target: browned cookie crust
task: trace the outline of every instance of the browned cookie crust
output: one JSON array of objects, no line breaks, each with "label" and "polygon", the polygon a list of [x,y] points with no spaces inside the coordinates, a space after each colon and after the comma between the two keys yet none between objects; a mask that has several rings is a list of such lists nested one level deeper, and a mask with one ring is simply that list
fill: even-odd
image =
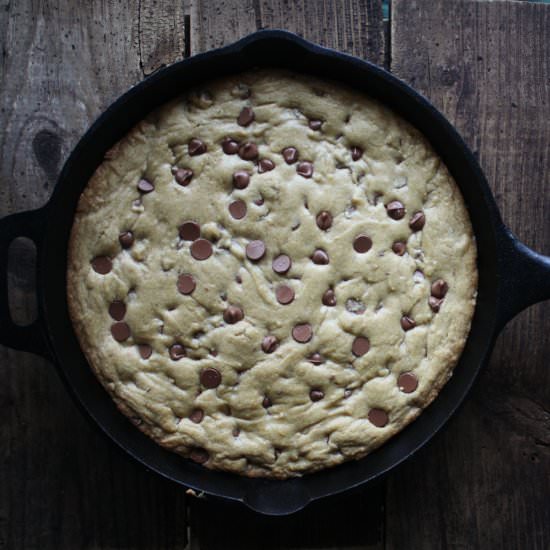
[{"label": "browned cookie crust", "polygon": [[91,366],[122,411],[157,442],[206,466],[253,476],[287,477],[322,469],[369,453],[410,422],[432,401],[449,377],[466,341],[474,308],[477,280],[475,240],[463,200],[447,169],[423,137],[395,114],[362,94],[333,83],[279,71],[262,70],[220,80],[186,94],[152,113],[111,150],[81,195],[70,241],[68,280],[69,309],[81,346]]}]

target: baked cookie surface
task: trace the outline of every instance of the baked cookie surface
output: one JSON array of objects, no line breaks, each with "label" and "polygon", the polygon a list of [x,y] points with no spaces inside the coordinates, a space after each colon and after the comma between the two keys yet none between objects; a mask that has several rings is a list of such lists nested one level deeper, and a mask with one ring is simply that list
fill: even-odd
[{"label": "baked cookie surface", "polygon": [[467,338],[474,309],[477,281],[475,240],[462,196],[445,166],[420,133],[383,106],[360,93],[331,82],[275,70],[261,70],[214,81],[189,92],[150,114],[108,153],[80,197],[70,242],[67,288],[70,312],[78,339],[91,367],[124,414],[159,444],[209,467],[246,475],[284,478],[310,472],[368,454],[412,421],[432,401],[451,374]]}]

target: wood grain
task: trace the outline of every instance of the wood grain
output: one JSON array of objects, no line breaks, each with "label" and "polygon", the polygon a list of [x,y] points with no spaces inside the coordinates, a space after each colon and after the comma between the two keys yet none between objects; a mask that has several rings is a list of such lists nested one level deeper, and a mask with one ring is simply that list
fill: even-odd
[{"label": "wood grain", "polygon": [[[186,512],[183,491],[134,464],[86,422],[69,397],[52,365],[38,357],[1,348],[0,353],[0,526],[0,548],[12,549],[141,548],[182,548],[186,541]],[[155,33],[166,39],[166,46],[157,52],[153,47],[156,38],[145,30],[147,3],[100,1],[79,3],[78,10],[71,1],[0,1],[0,39],[2,46],[0,77],[0,215],[41,206],[47,199],[67,154],[90,123],[115,98],[159,64],[181,56],[181,36],[168,39],[175,31],[171,21],[156,20]],[[25,277],[31,267],[28,247],[17,242],[9,275],[16,284],[15,298],[26,297],[18,302],[20,316],[28,315],[32,302],[32,282]]]},{"label": "wood grain", "polygon": [[[497,343],[490,365],[483,373],[466,405],[445,433],[389,480],[387,538],[387,548],[417,547],[450,548],[548,548],[550,544],[550,509],[548,502],[550,471],[550,372],[548,368],[550,310],[548,302],[528,309],[507,326]],[[392,5],[391,41],[391,70],[425,94],[454,123],[480,160],[505,220],[526,244],[550,255],[550,178],[550,125],[550,6],[530,3],[461,1],[395,0]]]}]

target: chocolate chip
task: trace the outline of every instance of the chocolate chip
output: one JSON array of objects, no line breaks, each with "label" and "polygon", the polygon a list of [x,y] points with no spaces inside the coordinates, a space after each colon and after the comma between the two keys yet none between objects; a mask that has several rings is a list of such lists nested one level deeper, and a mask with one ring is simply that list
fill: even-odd
[{"label": "chocolate chip", "polygon": [[288,272],[292,264],[291,260],[289,256],[284,254],[281,254],[274,258],[272,262],[272,270],[278,274],[284,274]]},{"label": "chocolate chip", "polygon": [[234,173],[233,176],[233,186],[238,189],[242,189],[246,188],[249,184],[250,180],[250,173],[241,170]]},{"label": "chocolate chip", "polygon": [[119,234],[119,242],[122,248],[127,249],[129,248],[133,245],[134,241],[134,236],[132,231],[126,231]]},{"label": "chocolate chip", "polygon": [[438,279],[432,283],[431,288],[431,295],[436,298],[441,299],[445,297],[448,291],[448,284],[442,279]]},{"label": "chocolate chip", "polygon": [[237,123],[241,126],[246,127],[250,125],[255,119],[255,114],[252,108],[248,106],[244,106],[237,118]]},{"label": "chocolate chip", "polygon": [[155,187],[152,183],[145,179],[141,179],[138,183],[137,185],[137,189],[142,193],[149,193],[153,191]]},{"label": "chocolate chip", "polygon": [[182,186],[186,186],[190,183],[192,178],[194,174],[192,170],[187,168],[177,168],[174,174],[175,179],[178,184]]},{"label": "chocolate chip", "polygon": [[323,123],[324,122],[318,119],[312,119],[310,120],[309,120],[308,124],[311,129],[316,131],[321,129]]},{"label": "chocolate chip", "polygon": [[293,327],[292,331],[292,335],[295,340],[300,343],[306,343],[310,341],[313,335],[312,326],[308,323],[301,323],[303,324],[298,324]]},{"label": "chocolate chip", "polygon": [[126,313],[126,306],[123,301],[118,300],[114,300],[109,306],[108,310],[109,314],[113,319],[117,321],[121,321],[124,317]]},{"label": "chocolate chip", "polygon": [[148,344],[139,344],[138,346],[138,350],[141,357],[145,360],[149,358],[152,354],[152,347]]},{"label": "chocolate chip", "polygon": [[230,213],[233,218],[237,219],[241,219],[245,217],[247,212],[247,208],[246,203],[242,200],[238,200],[231,203],[228,208]]},{"label": "chocolate chip", "polygon": [[331,307],[336,305],[336,302],[335,293],[333,289],[329,288],[324,293],[322,297],[322,303],[326,306],[327,306]]},{"label": "chocolate chip", "polygon": [[350,299],[347,299],[345,304],[346,310],[350,312],[358,315],[363,313],[366,311],[366,307],[364,303],[360,301],[353,298],[348,298]]},{"label": "chocolate chip", "polygon": [[320,390],[316,389],[312,389],[310,392],[310,397],[311,401],[315,402],[320,400],[324,398],[324,392]]},{"label": "chocolate chip", "polygon": [[414,213],[409,223],[409,227],[414,231],[420,231],[424,226],[426,221],[425,216],[423,212],[419,211],[419,212]]},{"label": "chocolate chip", "polygon": [[246,255],[250,260],[255,261],[259,260],[265,255],[266,249],[264,242],[260,240],[256,240],[249,242],[246,246]]},{"label": "chocolate chip", "polygon": [[354,339],[352,346],[352,352],[356,357],[360,357],[364,355],[369,351],[370,347],[370,343],[367,337],[359,336]]},{"label": "chocolate chip", "polygon": [[232,429],[232,434],[234,437],[238,437],[240,433],[240,428],[236,427]]},{"label": "chocolate chip", "polygon": [[411,372],[406,372],[399,375],[397,382],[398,387],[402,392],[407,393],[412,393],[417,389],[418,385],[418,380],[415,374]]},{"label": "chocolate chip", "polygon": [[253,201],[257,206],[260,206],[264,204],[264,200],[263,197],[260,197],[260,198]]},{"label": "chocolate chip", "polygon": [[183,345],[178,343],[174,343],[176,344],[171,345],[169,349],[169,355],[172,360],[177,361],[186,356],[186,351]]},{"label": "chocolate chip", "polygon": [[240,275],[236,275],[235,280],[237,283],[238,284],[242,284],[242,279]]},{"label": "chocolate chip", "polygon": [[431,295],[428,299],[428,303],[431,309],[436,313],[440,311],[440,308],[443,302],[443,299],[439,299]]},{"label": "chocolate chip", "polygon": [[294,163],[298,160],[299,156],[299,154],[298,150],[294,147],[288,147],[284,149],[283,148],[282,154],[285,161],[289,165]]},{"label": "chocolate chip", "polygon": [[98,273],[104,275],[108,273],[112,270],[112,262],[110,258],[106,256],[98,256],[91,260],[91,265],[94,270]]},{"label": "chocolate chip", "polygon": [[363,234],[356,236],[353,243],[353,247],[356,252],[361,253],[365,253],[370,250],[372,246],[372,242],[371,238],[366,235]]},{"label": "chocolate chip", "polygon": [[219,386],[221,382],[221,376],[220,372],[216,369],[212,367],[209,367],[202,370],[200,374],[200,381],[202,385],[209,389],[215,388]]},{"label": "chocolate chip", "polygon": [[203,420],[204,414],[203,410],[199,408],[197,408],[192,411],[189,417],[189,418],[193,423],[198,424]]},{"label": "chocolate chip", "polygon": [[329,262],[329,257],[327,253],[323,250],[321,249],[316,249],[311,257],[311,258],[313,262],[314,263],[318,265],[327,265]]},{"label": "chocolate chip", "polygon": [[369,411],[368,416],[369,421],[376,427],[384,427],[388,422],[388,416],[385,411],[381,409],[374,408]]},{"label": "chocolate chip", "polygon": [[274,352],[276,348],[277,348],[279,343],[276,337],[272,335],[268,335],[263,338],[261,346],[262,350],[266,353],[270,353]]},{"label": "chocolate chip", "polygon": [[393,252],[399,256],[403,256],[405,254],[406,250],[406,243],[405,243],[401,241],[397,241],[393,243],[392,248]]},{"label": "chocolate chip", "polygon": [[386,205],[387,212],[388,216],[395,220],[401,220],[405,215],[405,207],[401,202],[397,201],[392,201]]},{"label": "chocolate chip", "polygon": [[191,294],[196,288],[196,284],[194,279],[192,275],[186,274],[181,274],[178,278],[177,283],[177,287],[178,291],[182,294],[187,295]]},{"label": "chocolate chip", "polygon": [[404,331],[408,331],[416,327],[416,323],[413,319],[408,316],[403,316],[400,322],[401,326]]},{"label": "chocolate chip", "polygon": [[269,159],[265,158],[260,160],[259,159],[258,168],[258,173],[262,174],[266,172],[271,171],[275,168],[275,165],[273,161]]},{"label": "chocolate chip", "polygon": [[196,156],[204,154],[207,150],[206,144],[201,140],[197,138],[192,138],[188,144],[188,152],[190,156]]},{"label": "chocolate chip", "polygon": [[276,290],[276,297],[278,302],[283,305],[287,305],[293,301],[295,296],[294,290],[290,286],[284,285],[280,285]]},{"label": "chocolate chip", "polygon": [[232,155],[237,153],[239,149],[239,145],[238,142],[229,137],[225,137],[222,142],[222,149],[225,154]]},{"label": "chocolate chip", "polygon": [[114,339],[119,342],[123,342],[129,338],[131,334],[130,328],[126,322],[116,322],[111,327],[111,333]]},{"label": "chocolate chip", "polygon": [[353,146],[351,149],[351,156],[353,161],[357,161],[358,160],[362,157],[363,153],[363,151],[360,147],[356,146]]},{"label": "chocolate chip", "polygon": [[316,365],[320,365],[320,364],[324,363],[324,358],[317,352],[314,353],[308,357],[309,362]]},{"label": "chocolate chip", "polygon": [[298,163],[296,170],[298,174],[305,178],[311,178],[313,174],[314,170],[313,164],[311,162],[307,161],[302,161]]},{"label": "chocolate chip", "polygon": [[192,243],[190,248],[191,254],[195,259],[200,260],[205,260],[211,256],[212,252],[212,246],[210,242],[205,239],[199,238]]},{"label": "chocolate chip", "polygon": [[209,453],[204,449],[200,448],[196,448],[191,451],[190,456],[191,460],[199,464],[203,464],[207,462],[209,459]]},{"label": "chocolate chip", "polygon": [[180,238],[187,241],[194,241],[200,237],[200,226],[198,223],[191,221],[187,221],[182,224],[178,229]]},{"label": "chocolate chip", "polygon": [[224,310],[223,317],[224,321],[229,324],[234,324],[240,321],[244,318],[244,312],[239,306],[231,305]]},{"label": "chocolate chip", "polygon": [[262,401],[262,406],[267,409],[268,408],[272,406],[272,402],[270,398],[266,396],[265,396]]},{"label": "chocolate chip", "polygon": [[322,211],[317,214],[316,218],[316,222],[318,227],[323,230],[328,230],[332,225],[333,219],[332,214],[328,211]]},{"label": "chocolate chip", "polygon": [[240,146],[238,154],[244,160],[254,160],[258,155],[258,148],[256,144],[251,142],[246,142]]}]

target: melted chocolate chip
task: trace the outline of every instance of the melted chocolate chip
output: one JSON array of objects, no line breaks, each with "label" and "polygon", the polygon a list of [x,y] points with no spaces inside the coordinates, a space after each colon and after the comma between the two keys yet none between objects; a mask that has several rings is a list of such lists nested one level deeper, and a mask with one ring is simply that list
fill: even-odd
[{"label": "melted chocolate chip", "polygon": [[197,138],[192,138],[188,144],[188,152],[190,156],[196,156],[204,154],[207,150],[206,144],[201,140]]},{"label": "melted chocolate chip", "polygon": [[224,321],[229,324],[234,324],[240,321],[244,318],[244,312],[239,306],[231,305],[224,310],[223,317]]},{"label": "melted chocolate chip", "polygon": [[239,149],[239,145],[238,142],[229,137],[225,137],[222,142],[222,149],[225,154],[232,155],[237,153]]},{"label": "melted chocolate chip", "polygon": [[114,339],[119,342],[123,342],[129,338],[131,334],[130,328],[128,324],[124,322],[116,322],[111,327],[111,333]]},{"label": "melted chocolate chip", "polygon": [[441,306],[443,302],[443,299],[439,299],[431,295],[428,299],[428,303],[431,309],[436,313],[440,311]]},{"label": "melted chocolate chip", "polygon": [[141,357],[141,358],[145,360],[149,358],[152,354],[152,347],[148,344],[139,344],[138,346],[138,350]]},{"label": "melted chocolate chip", "polygon": [[401,326],[404,331],[408,331],[416,327],[416,323],[413,319],[408,316],[403,316],[400,322]]},{"label": "melted chocolate chip", "polygon": [[209,367],[202,370],[200,374],[200,381],[202,385],[209,389],[215,388],[219,386],[221,382],[221,376],[220,372],[216,369],[212,367]]},{"label": "melted chocolate chip", "polygon": [[253,261],[257,261],[261,259],[265,255],[266,249],[264,242],[260,240],[255,240],[250,242],[246,246],[246,255],[249,259]]},{"label": "melted chocolate chip", "polygon": [[420,231],[424,226],[426,221],[425,216],[423,212],[419,211],[419,212],[414,213],[409,223],[409,227],[414,231]]},{"label": "melted chocolate chip", "polygon": [[191,451],[190,456],[191,460],[199,464],[203,464],[207,462],[209,459],[209,453],[204,449],[200,448],[196,448]]},{"label": "melted chocolate chip", "polygon": [[262,174],[263,173],[273,170],[275,166],[274,162],[269,159],[265,158],[258,161],[258,173]]},{"label": "melted chocolate chip", "polygon": [[106,256],[97,256],[91,261],[91,265],[94,271],[100,274],[104,275],[108,273],[112,270],[112,262],[110,258]]},{"label": "melted chocolate chip", "polygon": [[312,326],[308,323],[301,323],[303,324],[298,324],[293,327],[292,331],[292,335],[295,340],[300,343],[306,343],[310,341],[313,335]]},{"label": "melted chocolate chip", "polygon": [[255,118],[255,114],[252,108],[248,106],[244,106],[241,111],[237,118],[237,122],[240,126],[247,127],[253,122]]},{"label": "melted chocolate chip", "polygon": [[178,229],[180,238],[187,241],[194,241],[200,237],[200,226],[198,223],[191,221],[187,221],[182,224]]},{"label": "melted chocolate chip", "polygon": [[384,427],[388,422],[388,416],[385,411],[381,409],[374,408],[369,411],[368,416],[369,421],[376,427]]},{"label": "melted chocolate chip", "polygon": [[192,243],[190,248],[191,254],[195,259],[200,260],[206,260],[211,256],[212,252],[212,246],[210,242],[205,239],[199,238]]},{"label": "melted chocolate chip", "polygon": [[255,160],[258,156],[258,148],[256,144],[250,142],[246,142],[239,147],[239,151],[238,153],[240,157],[244,160]]},{"label": "melted chocolate chip", "polygon": [[282,154],[285,161],[289,165],[294,163],[298,161],[299,155],[298,150],[294,147],[288,147],[284,149],[283,148]]},{"label": "melted chocolate chip", "polygon": [[250,174],[247,172],[242,170],[234,173],[233,176],[233,186],[238,189],[242,189],[246,188],[249,184],[250,180]]},{"label": "melted chocolate chip", "polygon": [[329,288],[324,293],[322,297],[322,303],[326,306],[327,306],[331,307],[336,305],[336,302],[335,293],[333,289]]},{"label": "melted chocolate chip", "polygon": [[401,241],[397,241],[393,243],[392,248],[393,252],[399,256],[403,256],[405,254],[406,250],[406,243],[405,243]]},{"label": "melted chocolate chip", "polygon": [[415,374],[411,372],[406,372],[399,375],[397,382],[398,387],[402,392],[407,393],[412,393],[417,389],[418,385],[418,380]]},{"label": "melted chocolate chip", "polygon": [[126,231],[119,234],[119,242],[121,246],[123,249],[127,249],[131,247],[133,245],[134,241],[134,236],[132,231]]},{"label": "melted chocolate chip", "polygon": [[324,363],[324,358],[317,352],[314,353],[308,357],[309,362],[316,365],[320,365],[320,364]]},{"label": "melted chocolate chip", "polygon": [[238,200],[231,203],[228,208],[231,215],[234,219],[241,219],[245,217],[247,213],[247,208],[246,203],[242,200]]},{"label": "melted chocolate chip", "polygon": [[329,257],[327,253],[323,250],[321,249],[316,249],[311,257],[311,259],[315,264],[320,265],[327,265],[329,262]]},{"label": "melted chocolate chip", "polygon": [[313,164],[311,162],[307,161],[302,161],[298,163],[296,170],[298,174],[305,178],[311,178],[313,174],[314,170]]},{"label": "melted chocolate chip", "polygon": [[267,409],[268,408],[272,406],[272,402],[270,398],[266,396],[265,396],[262,401],[262,406]]},{"label": "melted chocolate chip", "polygon": [[353,243],[353,247],[356,252],[361,253],[365,253],[370,250],[372,246],[372,242],[371,238],[366,235],[363,234],[356,236]]},{"label": "melted chocolate chip", "polygon": [[182,274],[178,276],[177,284],[177,288],[180,293],[185,295],[189,295],[194,291],[196,287],[196,283],[192,275],[188,274]]},{"label": "melted chocolate chip", "polygon": [[351,156],[353,161],[357,161],[361,158],[363,154],[363,150],[359,147],[357,146],[353,146],[351,149]]},{"label": "melted chocolate chip", "polygon": [[169,349],[169,354],[170,358],[174,361],[177,361],[181,359],[186,356],[186,351],[183,345],[178,343],[174,343],[176,344],[171,345]]},{"label": "melted chocolate chip", "polygon": [[179,185],[184,186],[188,186],[191,181],[194,174],[192,170],[187,168],[177,168],[174,174],[175,180]]},{"label": "melted chocolate chip", "polygon": [[199,408],[197,408],[192,411],[189,417],[189,418],[193,423],[198,424],[203,420],[204,414],[203,410]]},{"label": "melted chocolate chip", "polygon": [[287,305],[293,301],[295,296],[294,290],[290,286],[284,285],[280,285],[276,290],[276,297],[278,302],[283,305]]},{"label": "melted chocolate chip", "polygon": [[126,306],[123,301],[118,300],[114,300],[109,306],[108,310],[109,314],[114,320],[118,321],[122,321],[126,313]]},{"label": "melted chocolate chip", "polygon": [[436,298],[441,299],[445,297],[448,291],[448,284],[442,279],[438,279],[432,283],[431,288],[431,295]]},{"label": "melted chocolate chip", "polygon": [[273,259],[272,264],[272,270],[278,274],[284,274],[288,272],[292,264],[292,262],[289,256],[284,254],[281,254]]},{"label": "melted chocolate chip", "polygon": [[392,201],[386,205],[387,213],[389,217],[395,220],[401,220],[405,215],[405,207],[401,202],[397,201]]},{"label": "melted chocolate chip", "polygon": [[333,219],[332,214],[328,211],[322,211],[317,214],[316,219],[316,223],[319,228],[323,230],[328,230],[332,225]]},{"label": "melted chocolate chip", "polygon": [[155,187],[152,183],[145,179],[141,179],[138,183],[137,185],[137,189],[142,193],[149,193],[153,191]]},{"label": "melted chocolate chip", "polygon": [[279,343],[276,337],[272,335],[268,335],[263,338],[261,346],[262,350],[266,353],[270,353],[274,352],[276,348],[277,348]]},{"label": "melted chocolate chip", "polygon": [[320,390],[316,389],[312,389],[310,392],[310,397],[311,401],[315,402],[319,401],[324,398],[324,392]]},{"label": "melted chocolate chip", "polygon": [[370,343],[367,337],[359,336],[354,339],[352,346],[352,352],[356,357],[360,357],[364,355],[369,351],[370,347]]},{"label": "melted chocolate chip", "polygon": [[321,129],[323,122],[322,120],[316,119],[311,119],[308,124],[311,130],[317,131]]}]

